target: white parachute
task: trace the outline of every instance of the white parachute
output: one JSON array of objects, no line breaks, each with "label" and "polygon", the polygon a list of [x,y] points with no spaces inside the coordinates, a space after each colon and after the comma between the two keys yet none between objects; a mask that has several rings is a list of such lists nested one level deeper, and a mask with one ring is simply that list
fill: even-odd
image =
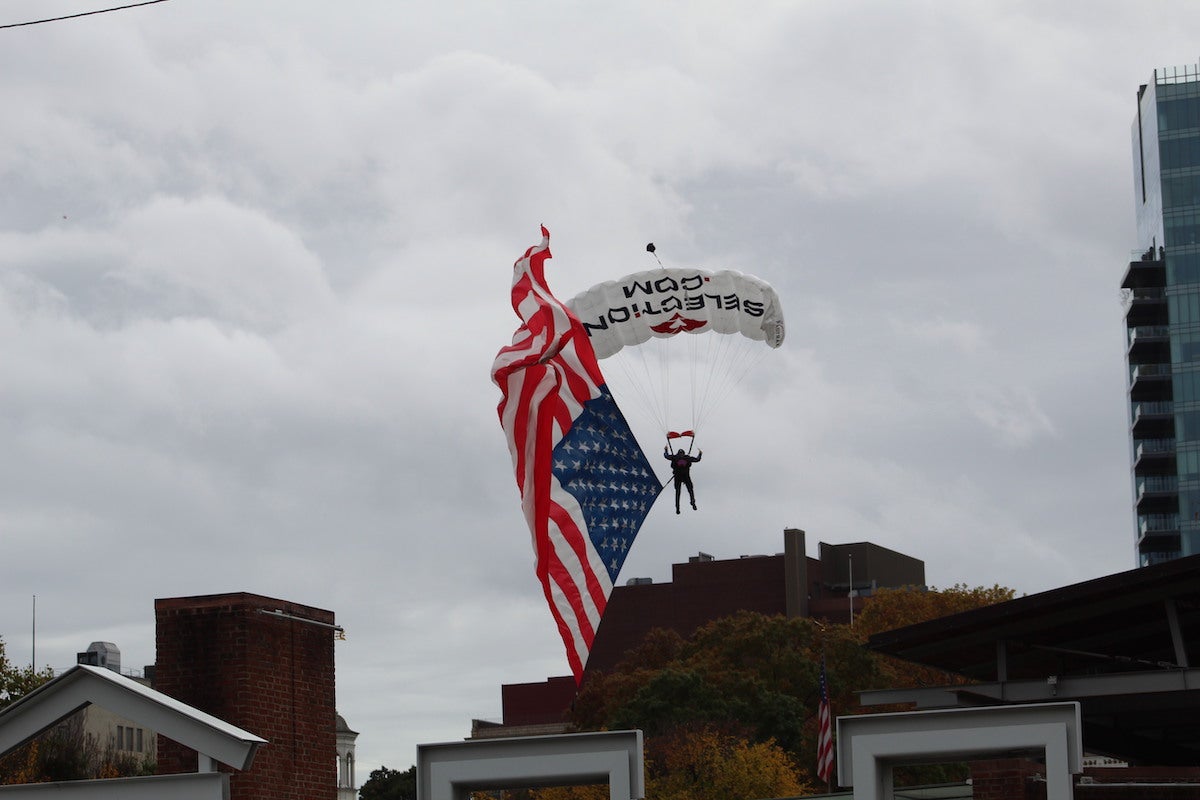
[{"label": "white parachute", "polygon": [[632,401],[671,439],[683,426],[692,440],[711,410],[735,387],[764,355],[782,344],[785,330],[781,305],[775,290],[761,279],[732,270],[714,271],[690,268],[659,268],[631,274],[617,280],[605,281],[579,294],[566,304],[582,322],[598,359],[609,359],[604,370],[610,380],[618,372],[624,376],[629,396],[618,399]]}]

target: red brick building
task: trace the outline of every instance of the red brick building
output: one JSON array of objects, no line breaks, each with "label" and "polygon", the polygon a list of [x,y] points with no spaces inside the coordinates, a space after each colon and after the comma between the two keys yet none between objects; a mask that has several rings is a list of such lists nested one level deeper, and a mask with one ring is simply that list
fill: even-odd
[{"label": "red brick building", "polygon": [[[156,649],[155,689],[266,739],[250,771],[231,775],[231,800],[337,800],[334,644],[335,614],[326,610],[247,593],[156,599]],[[197,754],[159,736],[158,762],[161,773],[196,771]]]},{"label": "red brick building", "polygon": [[[794,617],[813,617],[838,622],[848,622],[852,607],[878,587],[924,586],[924,562],[871,543],[819,544],[820,559],[806,557],[804,530],[785,529],[783,552],[772,555],[745,555],[735,559],[717,560],[704,552],[672,567],[672,582],[654,583],[637,577],[613,589],[587,662],[585,675],[610,670],[654,628],[673,630],[686,637],[709,621],[743,611]],[[475,721],[472,735],[477,738],[539,733],[560,729],[576,690],[572,677],[554,677],[542,682],[503,685],[502,690],[503,724]]]}]

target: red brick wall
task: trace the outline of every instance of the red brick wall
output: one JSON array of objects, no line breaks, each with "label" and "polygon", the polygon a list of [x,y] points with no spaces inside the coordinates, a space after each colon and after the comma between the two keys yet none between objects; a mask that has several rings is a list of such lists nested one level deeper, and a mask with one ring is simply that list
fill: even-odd
[{"label": "red brick wall", "polygon": [[1046,785],[1044,780],[1035,780],[1035,776],[1044,777],[1044,765],[1022,758],[997,759],[974,761],[970,763],[974,800],[1043,800],[1046,796]]},{"label": "red brick wall", "polygon": [[1200,800],[1200,769],[1171,767],[1133,767],[1117,768],[1106,767],[1102,768],[1086,768],[1081,783],[1075,787],[1075,800]]},{"label": "red brick wall", "polygon": [[565,720],[576,693],[576,685],[573,676],[549,677],[545,682],[533,683],[507,684],[502,686],[503,724],[507,726],[519,726]]},{"label": "red brick wall", "polygon": [[613,590],[591,649],[587,664],[587,671],[609,671],[654,628],[673,630],[686,637],[707,622],[745,610],[770,615],[786,613],[786,590],[783,556],[760,557],[673,565],[673,580],[669,583],[615,586]]},{"label": "red brick wall", "polygon": [[[331,625],[335,622],[333,612],[247,593],[156,599],[156,689],[179,700],[266,739],[268,744],[260,747],[250,770],[231,774],[231,800],[336,800],[336,771],[334,637],[329,628],[262,614],[260,610],[278,611]],[[159,736],[159,773],[195,771],[197,754]]]},{"label": "red brick wall", "polygon": [[[1075,776],[1074,800],[1200,800],[1200,770],[1191,768],[1125,767],[1086,768],[1084,776]],[[1026,759],[1013,758],[971,762],[974,800],[1046,800],[1046,782],[1034,776],[1045,777],[1044,765]]]}]

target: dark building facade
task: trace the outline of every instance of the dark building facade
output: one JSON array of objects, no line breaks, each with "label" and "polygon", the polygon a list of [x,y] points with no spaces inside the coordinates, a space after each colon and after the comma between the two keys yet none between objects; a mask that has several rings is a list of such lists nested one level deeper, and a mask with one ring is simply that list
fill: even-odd
[{"label": "dark building facade", "polygon": [[[813,617],[841,623],[849,622],[853,607],[877,588],[925,585],[924,562],[871,543],[819,544],[820,559],[806,557],[804,530],[784,530],[784,552],[772,555],[745,555],[735,559],[717,560],[704,552],[672,567],[672,580],[668,583],[655,583],[636,577],[613,589],[587,661],[584,680],[591,674],[613,670],[629,650],[637,646],[652,629],[663,628],[687,636],[707,622],[742,611],[793,617]],[[474,722],[474,738],[544,733],[563,723],[577,688],[572,677],[553,677],[544,682],[503,685],[502,690],[503,723]]]},{"label": "dark building facade", "polygon": [[1129,411],[1136,551],[1140,567],[1200,552],[1200,65],[1156,70],[1152,81],[1139,88],[1137,114],[1132,131],[1138,247],[1122,281],[1126,304]]}]

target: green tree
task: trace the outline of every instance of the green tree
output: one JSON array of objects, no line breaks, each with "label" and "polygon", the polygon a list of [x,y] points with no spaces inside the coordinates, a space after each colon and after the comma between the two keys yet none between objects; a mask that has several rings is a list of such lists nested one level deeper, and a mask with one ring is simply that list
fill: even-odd
[{"label": "green tree", "polygon": [[[862,646],[872,633],[1012,598],[1012,589],[971,589],[960,585],[944,591],[882,590],[869,600],[851,626],[743,612],[712,621],[686,639],[668,631],[654,631],[610,673],[589,676],[574,704],[572,720],[582,730],[641,728],[645,732],[647,753],[660,753],[671,738],[701,730],[714,732],[749,746],[770,744],[787,754],[800,780],[809,780],[815,763],[820,664],[825,661],[830,699],[835,714],[862,713],[856,694],[860,690],[912,686],[928,681],[930,672],[891,659]],[[939,674],[940,682],[950,682],[945,674]]]},{"label": "green tree", "polygon": [[371,772],[368,779],[359,789],[359,800],[416,800],[416,768],[414,764],[406,771],[393,770],[383,766]]},{"label": "green tree", "polygon": [[25,667],[15,667],[8,659],[3,638],[0,636],[0,709],[5,707],[52,678],[54,673],[49,666],[40,671],[35,670],[32,665]]}]

